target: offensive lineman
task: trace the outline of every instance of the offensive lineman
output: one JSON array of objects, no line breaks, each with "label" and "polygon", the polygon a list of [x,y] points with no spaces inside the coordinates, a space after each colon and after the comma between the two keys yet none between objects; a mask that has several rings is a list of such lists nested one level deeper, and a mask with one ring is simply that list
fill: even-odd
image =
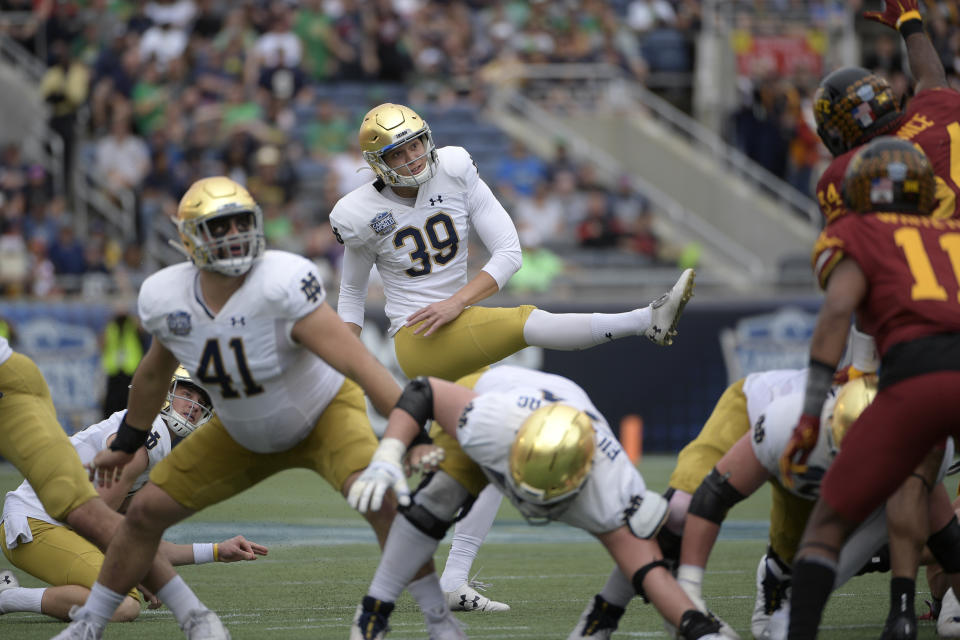
[{"label": "offensive lineman", "polygon": [[[0,548],[10,563],[53,586],[46,588],[21,588],[11,571],[0,572],[0,613],[29,612],[41,613],[69,622],[69,608],[84,604],[102,563],[103,555],[92,544],[46,512],[29,482],[25,480],[17,489],[7,494],[0,519]],[[150,470],[170,452],[176,438],[184,438],[211,417],[209,396],[191,381],[186,371],[180,367],[172,380],[164,408],[154,421],[149,438],[130,464],[125,467],[119,480],[109,488],[100,487],[98,491],[109,507],[122,512],[130,497],[146,483]],[[161,552],[175,565],[220,561],[255,560],[258,555],[266,555],[267,548],[237,536],[219,543],[202,543],[191,545],[161,544]],[[104,420],[73,435],[70,440],[85,465],[112,442],[125,412],[120,410]],[[131,621],[140,614],[140,600],[133,591],[124,600],[115,614],[114,621]]]},{"label": "offensive lineman", "polygon": [[[104,564],[90,597],[58,639],[98,637],[116,608],[145,571],[144,559],[155,551],[165,529],[201,509],[232,496],[285,468],[302,467],[313,469],[344,495],[375,452],[378,443],[367,419],[364,390],[377,410],[386,415],[401,393],[389,372],[371,355],[325,302],[325,292],[312,262],[284,251],[265,251],[263,219],[259,206],[242,186],[223,176],[198,180],[185,192],[177,211],[177,232],[191,261],[167,267],[148,278],[141,287],[138,304],[141,322],[155,336],[134,377],[127,413],[109,450],[98,452],[92,466],[107,480],[127,463],[149,435],[146,429],[163,405],[166,388],[179,360],[211,397],[217,416],[181,444],[152,470],[149,483],[134,497],[123,523],[107,551]],[[455,625],[431,567],[409,589],[424,610],[431,633]],[[366,516],[381,542],[385,540],[395,509],[392,500],[384,512]],[[218,629],[209,638],[230,638],[218,619]]]},{"label": "offensive lineman", "polygon": [[[368,111],[358,134],[364,157],[377,176],[376,181],[358,188],[339,200],[329,217],[337,238],[345,247],[337,312],[358,335],[362,329],[368,280],[375,264],[382,279],[397,360],[409,379],[423,374],[454,381],[529,346],[566,350],[583,349],[627,336],[644,335],[659,345],[671,344],[684,305],[693,294],[694,270],[685,270],[671,290],[646,307],[619,314],[552,314],[528,305],[512,308],[490,308],[470,306],[495,294],[520,267],[521,253],[517,232],[509,215],[480,176],[468,152],[460,147],[436,148],[428,125],[409,107],[387,103]],[[464,519],[457,523],[450,553],[441,581],[453,609],[507,610],[508,606],[476,593],[466,581],[469,568],[497,512],[502,497],[492,486],[481,494]],[[473,228],[491,256],[480,272],[467,281],[467,243]]]},{"label": "offensive lineman", "polygon": [[[561,521],[595,535],[644,601],[651,601],[666,620],[679,627],[681,638],[720,638],[720,623],[711,615],[698,611],[670,574],[654,537],[666,517],[667,501],[646,487],[642,478],[623,451],[602,415],[578,385],[557,375],[505,365],[470,375],[456,383],[421,376],[408,384],[393,412],[374,460],[354,485],[347,500],[362,512],[378,509],[385,491],[392,487],[398,495],[408,493],[400,459],[407,447],[430,420],[436,420],[446,435],[444,467],[429,478],[412,497],[412,505],[395,519],[376,574],[351,628],[351,640],[383,639],[393,605],[412,573],[433,553],[463,503],[490,482],[506,495],[531,524]],[[598,610],[592,619],[584,616],[577,626],[590,629],[607,612]]]},{"label": "offensive lineman", "polygon": [[[820,411],[845,339],[851,313],[856,311],[859,324],[875,337],[882,360],[878,396],[848,431],[842,449],[825,476],[795,560],[789,633],[791,640],[814,638],[837,571],[837,552],[852,530],[908,477],[930,450],[942,445],[946,435],[957,435],[954,417],[960,408],[957,395],[948,391],[960,384],[960,306],[953,255],[960,222],[932,219],[936,186],[932,167],[925,155],[910,143],[896,138],[878,137],[853,156],[844,179],[844,198],[849,209],[863,215],[848,215],[828,226],[818,240],[812,256],[817,276],[826,293],[810,345],[810,365],[802,416],[780,461],[786,477],[802,472],[818,436]],[[931,544],[931,549],[946,571],[956,573],[959,564],[939,556]],[[948,549],[957,548],[956,526],[941,543]],[[907,637],[916,629],[895,629],[898,636]]]}]

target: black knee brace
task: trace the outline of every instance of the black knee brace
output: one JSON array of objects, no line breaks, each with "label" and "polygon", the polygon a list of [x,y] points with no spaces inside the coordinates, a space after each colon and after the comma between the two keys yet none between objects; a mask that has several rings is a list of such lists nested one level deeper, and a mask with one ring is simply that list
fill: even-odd
[{"label": "black knee brace", "polygon": [[669,571],[669,564],[663,560],[655,560],[645,565],[636,571],[632,578],[632,584],[637,594],[642,598],[645,603],[649,603],[649,599],[646,595],[642,585],[647,574],[652,570],[658,567],[662,567]]},{"label": "black knee brace", "polygon": [[720,526],[730,508],[746,497],[730,484],[726,475],[721,475],[715,467],[704,479],[692,497],[689,508],[689,513],[706,519]]},{"label": "black knee brace", "polygon": [[683,613],[678,630],[678,636],[683,640],[694,640],[708,634],[718,633],[721,625],[717,619],[711,614],[705,614],[695,609],[690,609]]},{"label": "black knee brace", "polygon": [[947,573],[960,573],[960,524],[955,514],[948,524],[928,538],[927,545],[936,560]]},{"label": "black knee brace", "polygon": [[439,541],[443,539],[452,522],[442,520],[436,517],[421,505],[412,502],[409,506],[398,508],[399,512],[416,528],[423,533]]}]

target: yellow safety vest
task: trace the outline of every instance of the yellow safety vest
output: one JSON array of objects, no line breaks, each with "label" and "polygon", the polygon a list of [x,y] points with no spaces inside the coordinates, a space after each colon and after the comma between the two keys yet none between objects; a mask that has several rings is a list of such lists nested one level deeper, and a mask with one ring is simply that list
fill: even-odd
[{"label": "yellow safety vest", "polygon": [[143,350],[137,330],[135,322],[127,318],[123,324],[122,328],[114,321],[109,322],[104,331],[104,346],[101,358],[103,369],[108,376],[112,376],[121,371],[126,374],[132,376],[143,355]]}]

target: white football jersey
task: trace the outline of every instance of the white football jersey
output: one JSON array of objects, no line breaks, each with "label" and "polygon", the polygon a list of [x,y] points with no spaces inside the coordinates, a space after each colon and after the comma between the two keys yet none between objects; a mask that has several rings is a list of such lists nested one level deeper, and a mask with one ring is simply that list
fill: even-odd
[{"label": "white football jersey", "polygon": [[344,320],[362,326],[364,307],[371,267],[376,266],[382,280],[386,299],[385,312],[391,322],[390,335],[395,334],[404,324],[408,316],[431,303],[447,299],[468,282],[467,261],[470,229],[474,228],[492,257],[483,268],[502,286],[520,266],[520,246],[516,230],[509,216],[480,177],[470,155],[462,147],[445,147],[438,150],[438,170],[435,176],[421,186],[412,205],[402,204],[381,192],[374,183],[363,185],[343,197],[331,211],[330,221],[337,238],[346,247],[337,311]]},{"label": "white football jersey", "polygon": [[139,314],[144,327],[174,355],[211,397],[216,413],[231,436],[244,447],[259,454],[287,450],[302,440],[313,428],[317,419],[342,386],[345,377],[317,356],[293,341],[291,334],[293,324],[322,305],[326,295],[314,264],[302,257],[282,251],[268,251],[254,263],[241,287],[233,294],[219,313],[213,314],[204,303],[199,285],[199,270],[190,262],[170,266],[150,276],[142,285],[139,296]]},{"label": "white football jersey", "polygon": [[[32,518],[60,526],[66,526],[46,513],[39,498],[30,484],[25,479],[16,490],[7,493],[4,501],[2,519],[5,524],[7,548],[13,548],[20,542],[26,543],[33,539],[26,518]],[[106,419],[72,435],[70,440],[84,465],[92,462],[97,453],[107,448],[107,439],[116,433],[127,410],[123,410],[113,414]],[[145,444],[148,456],[148,466],[134,482],[129,492],[130,496],[144,486],[153,467],[171,451],[173,443],[169,430],[159,415],[153,423]]]},{"label": "white football jersey", "polygon": [[0,335],[0,364],[2,364],[8,360],[13,353],[13,351],[9,344],[8,340]]},{"label": "white football jersey", "polygon": [[755,424],[757,420],[771,402],[780,397],[796,394],[798,392],[802,395],[805,391],[807,368],[801,369],[781,369],[758,372],[746,376],[743,386],[743,391],[746,398],[748,417],[751,425]]},{"label": "white football jersey", "polygon": [[[625,524],[625,512],[636,498],[645,496],[647,492],[644,481],[620,445],[603,416],[592,403],[584,390],[570,380],[556,375],[505,365],[492,368],[480,377],[474,388],[478,395],[465,410],[458,426],[458,439],[463,449],[483,470],[488,478],[527,517],[557,520],[596,534],[612,531]],[[550,402],[561,402],[582,410],[593,419],[596,446],[593,465],[588,478],[579,494],[571,502],[543,507],[525,501],[511,490],[505,479],[509,471],[509,453],[517,431],[532,411]]]}]

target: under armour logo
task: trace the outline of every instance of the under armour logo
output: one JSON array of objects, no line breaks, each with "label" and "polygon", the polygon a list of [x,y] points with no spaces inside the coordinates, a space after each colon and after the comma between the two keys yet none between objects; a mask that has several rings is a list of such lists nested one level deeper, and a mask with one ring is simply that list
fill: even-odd
[{"label": "under armour logo", "polygon": [[429,201],[432,207],[434,205],[437,203],[441,203],[443,202],[442,197],[442,195],[438,195],[437,194],[436,199],[432,198],[429,198]]},{"label": "under armour logo", "polygon": [[474,596],[469,602],[470,603],[468,606],[468,600],[466,595],[461,594],[460,599],[460,605],[463,609],[467,610],[472,609],[477,609],[479,606],[479,602],[480,598],[479,595]]},{"label": "under armour logo", "polygon": [[12,584],[12,580],[10,576],[8,575],[4,575],[0,581],[1,581],[5,584]]},{"label": "under armour logo", "polygon": [[231,317],[231,326],[235,327],[236,326],[245,326],[245,317]]},{"label": "under armour logo", "polygon": [[312,271],[307,276],[301,280],[301,290],[306,297],[307,301],[313,303],[317,302],[319,295],[323,292],[323,288],[316,276]]},{"label": "under armour logo", "polygon": [[606,332],[604,335],[607,339],[612,341],[613,340],[613,336],[611,332]]}]

